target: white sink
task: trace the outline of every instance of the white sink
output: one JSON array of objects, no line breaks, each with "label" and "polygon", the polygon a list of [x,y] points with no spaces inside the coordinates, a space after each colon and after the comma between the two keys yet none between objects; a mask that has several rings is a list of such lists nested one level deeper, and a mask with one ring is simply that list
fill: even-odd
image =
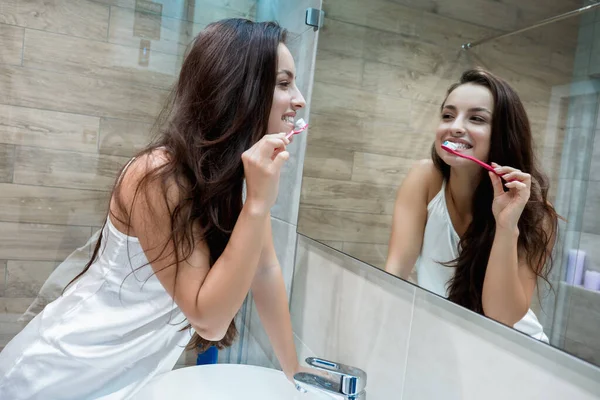
[{"label": "white sink", "polygon": [[219,400],[236,400],[240,399],[249,400],[329,400],[333,399],[325,394],[315,393],[300,393],[281,371],[256,366],[232,364],[212,364],[182,368],[170,372],[153,379],[133,398],[139,400],[147,400],[184,399],[189,398]]}]

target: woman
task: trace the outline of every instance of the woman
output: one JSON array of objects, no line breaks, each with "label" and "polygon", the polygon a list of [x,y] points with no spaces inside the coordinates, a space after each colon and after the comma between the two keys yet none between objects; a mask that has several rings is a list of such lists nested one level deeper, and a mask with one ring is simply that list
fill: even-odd
[{"label": "woman", "polygon": [[[283,279],[273,246],[269,212],[276,199],[281,168],[289,156],[285,134],[292,131],[295,113],[306,104],[296,85],[294,60],[284,44],[286,32],[276,24],[233,19],[210,24],[195,40],[182,66],[158,140],[140,153],[123,169],[112,193],[108,215],[90,261],[57,300],[46,306],[0,354],[0,399],[128,399],[155,375],[169,371],[186,347],[230,346],[237,334],[233,319],[250,289],[281,366],[289,379],[298,369]],[[244,179],[247,191],[245,203],[242,198]]]},{"label": "woman", "polygon": [[[530,126],[525,110],[516,92],[504,81],[481,69],[465,71],[458,83],[450,88],[441,108],[441,118],[432,150],[432,159],[418,162],[410,171],[399,189],[396,200],[386,270],[404,279],[416,268],[419,285],[460,305],[515,328],[540,340],[548,341],[534,313],[529,309],[538,277],[547,279],[557,226],[557,214],[547,200],[548,181],[535,164]],[[440,146],[445,141],[454,142],[462,153],[492,164],[498,175],[487,171],[471,161],[446,152]]]}]

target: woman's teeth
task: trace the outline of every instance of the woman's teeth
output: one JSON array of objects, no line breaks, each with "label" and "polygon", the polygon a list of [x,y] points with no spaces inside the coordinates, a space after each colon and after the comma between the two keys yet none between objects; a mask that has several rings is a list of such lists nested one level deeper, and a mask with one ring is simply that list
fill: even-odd
[{"label": "woman's teeth", "polygon": [[466,144],[460,143],[454,143],[455,150],[456,149],[469,149],[473,147],[471,146]]},{"label": "woman's teeth", "polygon": [[472,148],[472,146],[468,144],[456,142],[445,141],[443,144],[448,147],[454,150],[464,149],[468,149]]},{"label": "woman's teeth", "polygon": [[294,117],[290,116],[284,116],[283,115],[282,120],[293,125],[294,123]]}]

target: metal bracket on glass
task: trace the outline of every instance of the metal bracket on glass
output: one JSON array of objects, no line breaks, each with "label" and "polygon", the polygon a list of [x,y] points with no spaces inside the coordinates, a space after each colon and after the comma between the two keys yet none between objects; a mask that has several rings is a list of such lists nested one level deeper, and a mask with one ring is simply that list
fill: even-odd
[{"label": "metal bracket on glass", "polygon": [[316,31],[323,26],[325,14],[323,10],[315,8],[306,8],[305,24],[314,28],[314,31]]}]

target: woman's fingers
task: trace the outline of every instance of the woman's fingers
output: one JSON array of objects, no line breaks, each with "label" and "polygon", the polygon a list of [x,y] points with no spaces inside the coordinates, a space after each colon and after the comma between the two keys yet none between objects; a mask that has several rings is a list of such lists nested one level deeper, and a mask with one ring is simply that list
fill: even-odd
[{"label": "woman's fingers", "polygon": [[501,196],[504,192],[501,179],[497,175],[490,171],[489,174],[491,180],[494,193],[494,197]]},{"label": "woman's fingers", "polygon": [[[531,175],[515,168],[507,166],[501,166],[495,163],[491,163],[494,168],[495,172],[499,174],[505,181],[509,182],[517,181],[522,182],[529,186],[531,185]],[[505,186],[509,187],[508,184]]]},{"label": "woman's fingers", "polygon": [[515,171],[502,175],[502,178],[506,180],[508,182],[514,181],[518,181],[523,182],[527,184],[530,184],[531,180],[531,178],[530,174],[524,173],[519,170],[515,170]]},{"label": "woman's fingers", "polygon": [[513,181],[505,184],[506,187],[509,188],[513,188],[519,190],[523,189],[527,189],[528,186],[525,183],[517,181]]},{"label": "woman's fingers", "polygon": [[284,134],[277,134],[275,135],[267,135],[257,144],[259,148],[260,156],[263,160],[274,160],[274,157],[279,153],[286,150],[286,145],[289,144],[289,140],[285,138]]},{"label": "woman's fingers", "polygon": [[242,158],[248,161],[252,160],[253,163],[261,164],[273,161],[277,155],[277,154],[286,150],[286,146],[289,142],[284,133],[276,134],[266,135],[243,154]]}]

